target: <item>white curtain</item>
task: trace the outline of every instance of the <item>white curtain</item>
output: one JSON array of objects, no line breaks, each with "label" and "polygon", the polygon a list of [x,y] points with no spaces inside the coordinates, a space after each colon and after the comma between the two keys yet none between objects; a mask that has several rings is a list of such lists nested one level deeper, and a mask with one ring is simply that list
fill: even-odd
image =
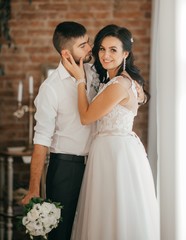
[{"label": "white curtain", "polygon": [[185,139],[186,135],[186,74],[184,70],[186,70],[186,0],[153,0],[152,19],[151,65],[150,84],[150,90],[151,96],[149,118],[149,124],[148,153],[155,181],[157,184],[157,192],[160,205],[161,235],[161,240],[186,240],[186,228],[184,227],[186,223],[186,143]]}]

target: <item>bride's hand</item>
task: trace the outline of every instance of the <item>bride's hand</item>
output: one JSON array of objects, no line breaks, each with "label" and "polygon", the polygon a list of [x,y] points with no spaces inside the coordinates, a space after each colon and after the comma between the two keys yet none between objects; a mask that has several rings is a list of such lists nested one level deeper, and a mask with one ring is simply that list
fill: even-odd
[{"label": "bride's hand", "polygon": [[83,66],[83,58],[80,59],[80,61],[79,66],[74,60],[74,59],[70,53],[69,52],[69,57],[68,58],[62,55],[62,59],[63,63],[64,66],[67,70],[76,80],[85,79],[85,74]]},{"label": "bride's hand", "polygon": [[[147,101],[147,97],[144,91],[143,86],[142,86],[136,81],[134,81],[137,93],[138,100],[138,104],[141,105],[145,104]],[[130,79],[131,81],[132,79],[128,73],[124,70],[121,74],[123,77],[126,77]]]},{"label": "bride's hand", "polygon": [[136,88],[138,96],[138,104],[139,106],[143,105],[149,101],[150,95],[144,90],[143,86],[142,86],[138,83],[135,81]]}]

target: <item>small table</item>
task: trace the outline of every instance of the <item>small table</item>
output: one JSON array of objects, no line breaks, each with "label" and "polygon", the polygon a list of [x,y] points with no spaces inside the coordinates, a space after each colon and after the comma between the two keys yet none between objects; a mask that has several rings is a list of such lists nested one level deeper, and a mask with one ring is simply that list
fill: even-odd
[{"label": "small table", "polygon": [[[13,234],[13,225],[12,221],[13,213],[13,181],[14,171],[13,166],[14,158],[17,157],[28,157],[32,155],[32,150],[29,150],[25,151],[20,151],[22,152],[14,151],[6,151],[0,152],[0,181],[0,198],[2,201],[3,197],[3,190],[5,183],[5,161],[7,161],[7,209],[5,210],[2,202],[0,205],[0,213],[4,213],[7,217],[7,223],[6,221],[7,231],[7,240],[12,240]],[[41,181],[41,196],[44,197],[45,191],[45,179],[46,171],[44,171]],[[4,222],[1,216],[0,218],[0,239],[4,239]]]}]

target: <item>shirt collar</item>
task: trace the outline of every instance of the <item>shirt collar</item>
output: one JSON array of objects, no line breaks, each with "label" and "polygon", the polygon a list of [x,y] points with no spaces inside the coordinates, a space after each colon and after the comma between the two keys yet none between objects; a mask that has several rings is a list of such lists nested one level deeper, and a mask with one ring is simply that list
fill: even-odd
[{"label": "shirt collar", "polygon": [[71,78],[75,83],[76,81],[76,79],[70,75],[70,74],[66,69],[61,62],[60,60],[60,62],[57,69],[58,69],[59,74],[61,79],[64,80],[62,79]]}]

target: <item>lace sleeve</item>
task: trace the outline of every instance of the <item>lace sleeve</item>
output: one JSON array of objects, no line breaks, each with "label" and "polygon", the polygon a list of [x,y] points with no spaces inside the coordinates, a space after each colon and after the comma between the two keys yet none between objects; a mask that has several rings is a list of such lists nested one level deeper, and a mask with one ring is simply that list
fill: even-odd
[{"label": "lace sleeve", "polygon": [[132,82],[134,81],[126,77],[122,76],[118,76],[114,78],[110,81],[112,85],[113,84],[119,84],[127,89],[130,89],[132,86]]},{"label": "lace sleeve", "polygon": [[136,98],[138,97],[138,95],[136,87],[134,80],[131,79],[124,75],[123,77],[123,75],[121,76],[115,77],[111,83],[114,84],[119,84],[123,87],[124,87],[129,90],[129,89],[133,89],[132,90]]}]

